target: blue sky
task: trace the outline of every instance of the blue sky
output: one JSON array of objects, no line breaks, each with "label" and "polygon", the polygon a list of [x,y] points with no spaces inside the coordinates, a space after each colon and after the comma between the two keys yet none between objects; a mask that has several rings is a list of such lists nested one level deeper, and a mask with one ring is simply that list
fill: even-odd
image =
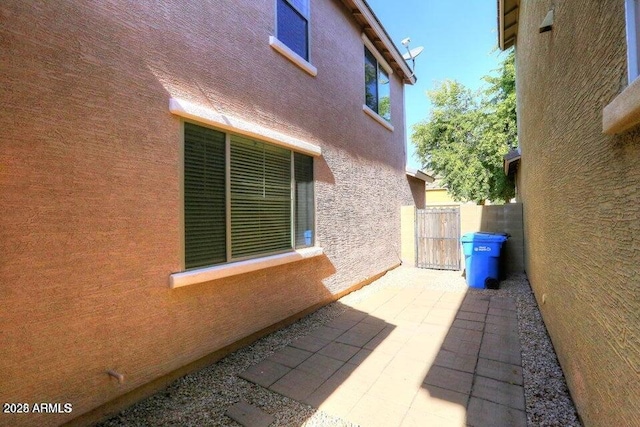
[{"label": "blue sky", "polygon": [[410,47],[424,46],[424,51],[416,61],[417,85],[405,85],[405,102],[407,126],[408,162],[409,167],[419,168],[420,164],[414,157],[413,145],[410,141],[413,124],[425,120],[428,116],[430,107],[426,92],[445,79],[454,79],[475,90],[483,85],[481,77],[497,68],[503,56],[495,48],[497,44],[497,16],[495,0],[473,0],[462,2],[435,0],[366,0],[384,26],[401,53],[405,53],[406,49],[400,44],[401,40],[407,37],[411,38]]}]

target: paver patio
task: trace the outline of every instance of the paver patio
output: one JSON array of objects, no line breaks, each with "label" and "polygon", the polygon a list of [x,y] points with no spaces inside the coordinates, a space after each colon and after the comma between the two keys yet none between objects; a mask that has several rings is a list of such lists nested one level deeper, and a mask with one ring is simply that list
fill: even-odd
[{"label": "paver patio", "polygon": [[[450,292],[432,289],[416,283],[402,288],[386,288],[351,306],[342,315],[278,351],[270,357],[242,372],[240,377],[280,394],[354,423],[366,426],[508,426],[526,426],[523,382],[515,302],[512,298],[495,296],[480,292]],[[241,416],[232,417],[244,425],[269,425],[270,419],[254,414],[243,423]],[[234,411],[249,415],[253,409],[243,403]]]}]

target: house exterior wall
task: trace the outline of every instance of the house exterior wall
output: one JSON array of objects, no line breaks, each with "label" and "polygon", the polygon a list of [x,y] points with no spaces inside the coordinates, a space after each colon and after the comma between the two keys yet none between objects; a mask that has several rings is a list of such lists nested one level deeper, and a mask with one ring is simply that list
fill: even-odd
[{"label": "house exterior wall", "polygon": [[[624,0],[590,0],[571,2],[521,0],[516,51],[517,87],[520,147],[522,151],[519,188],[524,207],[526,269],[579,413],[587,426],[635,425],[640,423],[640,248],[640,129],[613,136],[602,134],[602,109],[613,100],[627,84]],[[539,35],[538,27],[551,7],[554,11],[553,30]]]},{"label": "house exterior wall", "polygon": [[[332,297],[400,263],[400,206],[413,198],[405,173],[402,81],[396,73],[391,78],[391,116],[395,129],[392,133],[363,112],[364,94],[363,47],[360,30],[340,1],[311,1],[311,63],[319,69],[316,78],[309,75],[268,46],[275,24],[273,0],[144,3],[132,1],[34,3],[8,0],[0,4],[0,41],[4,55],[0,88],[2,140],[0,179],[1,227],[0,293],[2,342],[0,402],[71,402],[74,412],[56,415],[2,416],[0,425],[55,425],[68,421],[260,330]],[[321,146],[322,156],[315,159],[316,243],[324,249],[324,256],[242,275],[170,290],[169,275],[182,269],[181,120],[168,112],[169,97],[178,97]],[[125,375],[122,385],[105,373],[111,368]]]},{"label": "house exterior wall", "polygon": [[440,205],[457,204],[461,203],[454,200],[446,189],[427,189],[425,196],[427,205]]},{"label": "house exterior wall", "polygon": [[418,208],[424,208],[425,204],[425,182],[419,179],[415,178],[411,176],[407,176],[407,180],[411,189],[412,199],[406,202]]},{"label": "house exterior wall", "polygon": [[402,207],[401,212],[401,252],[402,264],[406,266],[415,267],[416,263],[416,206],[407,205]]}]

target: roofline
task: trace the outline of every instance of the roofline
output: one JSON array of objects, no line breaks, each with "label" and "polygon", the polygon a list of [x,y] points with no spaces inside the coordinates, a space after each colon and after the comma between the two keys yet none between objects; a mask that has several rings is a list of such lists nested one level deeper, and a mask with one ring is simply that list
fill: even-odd
[{"label": "roofline", "polygon": [[415,84],[417,79],[388,34],[378,18],[365,0],[342,0],[345,5],[351,9],[351,3],[356,10],[351,10],[353,14],[359,13],[362,16],[369,28],[386,48],[393,59],[398,65],[404,76],[404,81],[410,84]]},{"label": "roofline", "polygon": [[408,167],[406,167],[405,171],[407,175],[423,181],[425,182],[429,182],[430,183],[435,181],[435,178],[431,176],[420,170]]},{"label": "roofline", "polygon": [[504,0],[497,0],[497,8],[498,30],[498,44],[501,51],[505,50],[504,43]]},{"label": "roofline", "polygon": [[[517,34],[518,18],[517,16],[514,23],[510,23],[506,29],[505,27],[505,20],[506,16],[514,12],[519,13],[519,0],[514,0],[510,6],[509,4],[510,10],[506,11],[505,8],[505,2],[509,0],[497,0],[497,14],[498,36],[498,48],[503,51],[511,47],[515,44],[515,38]],[[512,35],[509,39],[505,40],[505,30],[514,26],[516,26],[514,37]]]},{"label": "roofline", "polygon": [[504,162],[504,171],[505,175],[509,175],[510,165],[513,163],[519,162],[521,159],[521,155],[519,155],[510,159],[504,159],[503,164]]}]

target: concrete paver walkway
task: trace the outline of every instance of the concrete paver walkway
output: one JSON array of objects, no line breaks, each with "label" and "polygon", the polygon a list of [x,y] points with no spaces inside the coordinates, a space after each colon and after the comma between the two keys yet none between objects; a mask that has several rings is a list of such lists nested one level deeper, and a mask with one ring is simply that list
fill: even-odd
[{"label": "concrete paver walkway", "polygon": [[239,376],[263,387],[357,424],[365,426],[516,426],[526,426],[525,404],[515,301],[511,298],[494,296],[480,292],[448,292],[413,283],[411,286],[386,288],[351,306],[340,316],[246,370]]}]

